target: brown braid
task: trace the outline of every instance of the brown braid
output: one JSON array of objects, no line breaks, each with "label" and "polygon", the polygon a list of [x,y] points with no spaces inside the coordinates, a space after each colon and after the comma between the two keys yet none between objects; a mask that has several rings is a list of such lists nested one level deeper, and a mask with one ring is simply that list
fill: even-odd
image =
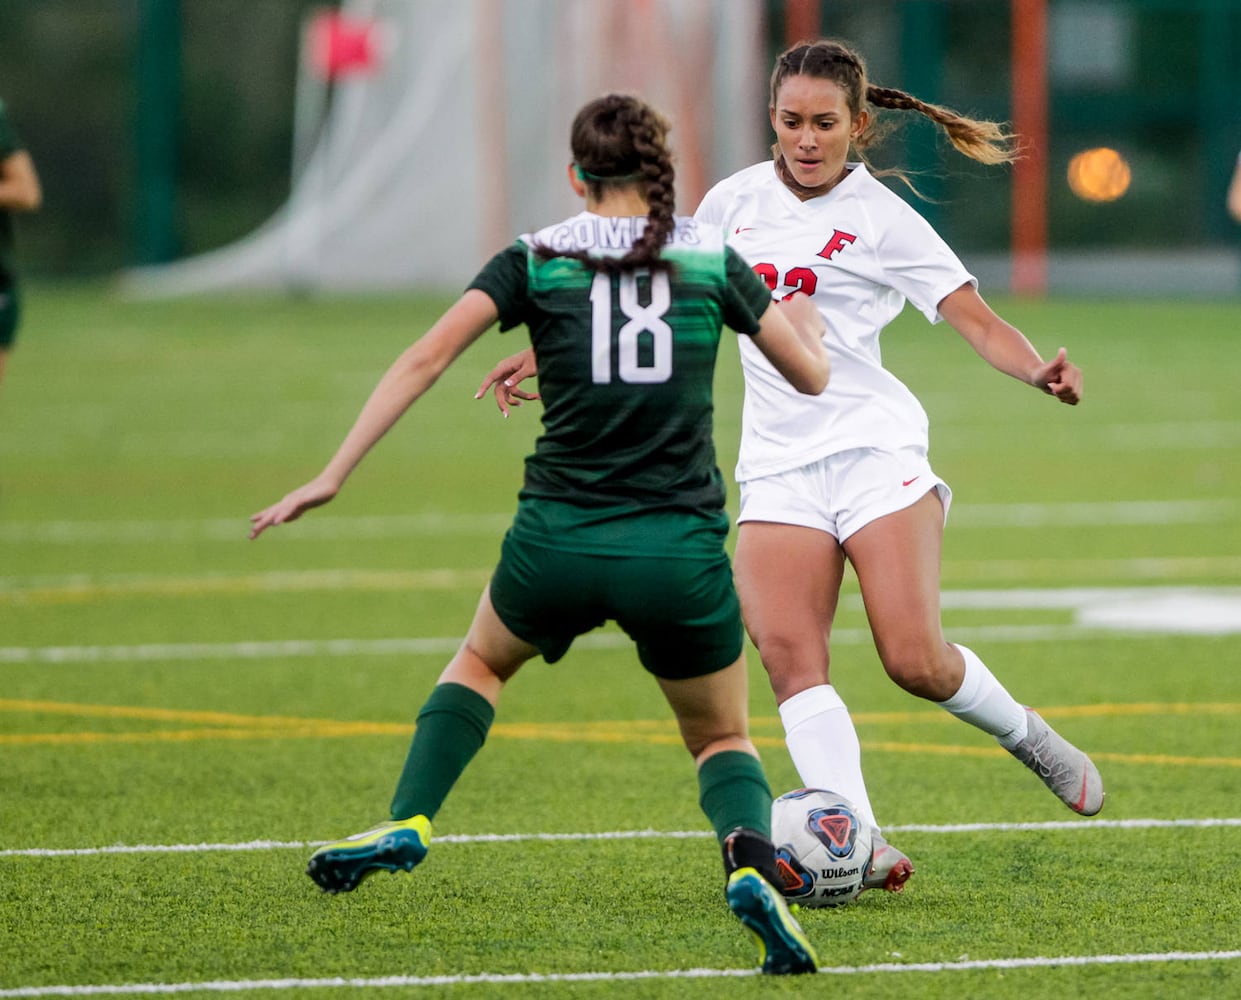
[{"label": "brown braid", "polygon": [[627,253],[620,257],[598,256],[585,251],[557,252],[546,246],[534,247],[541,257],[566,257],[579,260],[600,271],[615,273],[643,268],[666,272],[672,265],[661,257],[662,250],[675,227],[675,172],[666,139],[670,126],[658,112],[635,96],[611,94],[586,104],[575,117],[571,131],[571,152],[593,197],[600,198],[606,188],[641,184],[648,210],[646,227]]},{"label": "brown braid", "polygon": [[1012,136],[995,122],[973,119],[962,115],[951,109],[928,103],[899,90],[871,85],[867,89],[867,101],[875,107],[915,111],[931,119],[943,129],[954,147],[963,154],[979,162],[990,165],[1011,162],[1017,155]]},{"label": "brown braid", "polygon": [[662,249],[675,227],[675,172],[666,145],[667,123],[656,111],[638,101],[624,116],[635,149],[641,160],[641,174],[646,186],[646,200],[649,206],[647,226],[628,254],[619,261],[623,269],[631,269],[635,267],[666,266],[665,262],[659,260]]},{"label": "brown braid", "polygon": [[[955,148],[964,155],[986,164],[1008,163],[1017,158],[1016,138],[998,123],[966,117],[951,109],[927,103],[900,90],[875,86],[869,83],[865,64],[861,56],[840,40],[824,39],[813,42],[801,42],[782,53],[777,59],[770,82],[770,104],[776,108],[779,88],[787,78],[801,75],[830,80],[838,85],[844,94],[851,115],[856,119],[863,110],[863,100],[875,108],[916,112],[930,119],[942,128]],[[879,142],[888,131],[879,123],[877,115],[872,115],[868,125],[852,144],[860,160],[870,165],[863,151]],[[917,193],[907,174],[899,169],[874,171],[876,176],[896,176]]]}]

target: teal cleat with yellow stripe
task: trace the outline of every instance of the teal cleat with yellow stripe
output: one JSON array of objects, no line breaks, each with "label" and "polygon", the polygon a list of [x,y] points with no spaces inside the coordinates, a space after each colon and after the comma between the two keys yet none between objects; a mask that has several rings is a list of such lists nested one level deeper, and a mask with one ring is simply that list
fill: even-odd
[{"label": "teal cleat with yellow stripe", "polygon": [[759,944],[761,969],[764,974],[783,975],[817,972],[817,958],[812,946],[791,912],[781,893],[752,867],[736,869],[728,878],[726,896],[730,908]]},{"label": "teal cleat with yellow stripe", "polygon": [[326,845],[315,851],[307,863],[306,874],[324,891],[332,894],[351,891],[372,873],[382,870],[394,872],[398,870],[411,871],[426,855],[431,837],[431,823],[426,816],[418,815],[408,819],[384,823],[372,829]]}]

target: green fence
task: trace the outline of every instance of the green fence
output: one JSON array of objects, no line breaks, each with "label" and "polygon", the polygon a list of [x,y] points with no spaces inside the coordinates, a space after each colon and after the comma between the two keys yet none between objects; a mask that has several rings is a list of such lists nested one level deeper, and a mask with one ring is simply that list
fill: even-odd
[{"label": "green fence", "polygon": [[[1241,147],[1241,0],[1048,0],[1049,167],[1049,237],[1053,250],[1104,246],[1147,249],[1221,246],[1236,240],[1237,228],[1224,211],[1225,191]],[[925,99],[988,118],[1011,119],[1010,0],[822,0],[816,11],[823,34],[847,38],[866,55],[873,81],[905,89]],[[926,174],[919,186],[936,200],[920,208],[962,251],[996,252],[1007,248],[1010,188],[1006,171],[977,167],[948,151],[930,125],[914,124],[875,158],[880,162],[902,162]],[[1084,201],[1069,190],[1067,164],[1078,151],[1106,145],[1121,152],[1131,167],[1131,185],[1122,198],[1104,204]],[[784,45],[787,4],[768,2],[771,52]]]}]

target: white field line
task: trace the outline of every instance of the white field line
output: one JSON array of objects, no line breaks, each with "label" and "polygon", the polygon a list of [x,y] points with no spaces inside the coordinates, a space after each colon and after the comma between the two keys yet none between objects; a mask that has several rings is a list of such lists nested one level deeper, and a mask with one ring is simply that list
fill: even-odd
[{"label": "white field line", "polygon": [[[451,655],[460,647],[461,637],[252,641],[232,643],[157,644],[97,646],[0,647],[0,664],[47,664],[169,662],[212,660],[257,660],[314,657],[349,657],[406,655]],[[1071,625],[1047,625],[1043,624],[951,627],[950,637],[964,642],[1041,642],[1109,638],[1159,638],[1162,632],[1128,631]],[[628,648],[632,641],[621,633],[603,632],[579,637],[575,642],[577,648],[606,649]],[[833,629],[833,643],[840,645],[864,645],[873,642],[868,629]]]},{"label": "white field line", "polygon": [[1179,452],[1232,447],[1241,442],[1241,421],[1195,421],[1109,424],[1098,427],[1093,433],[1102,432],[1102,439],[1116,450],[1138,450],[1148,453],[1154,449],[1172,449]]},{"label": "white field line", "polygon": [[[0,543],[27,544],[161,544],[190,541],[245,542],[250,525],[245,515],[232,518],[162,520],[35,521],[0,524]],[[446,514],[442,512],[405,515],[348,516],[328,515],[304,518],[297,525],[273,536],[286,541],[358,540],[451,535],[486,535],[502,533],[511,524],[512,513]]]},{"label": "white field line", "polygon": [[[884,827],[887,832],[915,832],[937,834],[988,832],[1031,832],[1061,830],[1139,830],[1177,828],[1241,828],[1241,818],[1209,818],[1185,819],[1138,818],[1121,820],[1083,820],[950,824],[891,824]],[[153,845],[113,845],[84,848],[32,848],[0,850],[0,857],[69,857],[126,854],[236,852],[318,848],[330,841],[299,841],[254,840],[245,842]],[[435,836],[435,845],[452,844],[535,842],[568,842],[655,839],[694,839],[715,836],[709,831],[659,831],[648,829],[589,833],[542,833],[464,834]]]},{"label": "white field line", "polygon": [[[368,988],[546,984],[742,978],[760,975],[757,969],[698,969],[563,973],[473,974],[429,976],[398,975],[378,977],[297,978],[166,983],[24,987],[0,989],[0,998],[65,997],[202,992],[239,992],[253,990],[282,990],[312,988]],[[912,963],[883,963],[861,966],[838,966],[819,968],[819,975],[873,975],[918,972],[924,973],[1166,963],[1241,960],[1241,951],[1229,951],[1142,953],[1102,955],[1048,956]]]},{"label": "white field line", "polygon": [[[1003,642],[1057,641],[1115,636],[1155,636],[1169,631],[1225,633],[1241,631],[1241,587],[1103,587],[989,590],[947,590],[940,597],[945,610],[1055,610],[1075,612],[1079,620],[1071,624],[1049,624],[956,626],[950,629],[952,637],[962,641]],[[460,637],[424,637],[258,640],[223,643],[169,643],[27,647],[0,647],[0,664],[238,660],[405,655],[449,655],[460,646]],[[598,632],[577,639],[581,648],[609,649],[626,647],[628,640],[617,632]],[[845,645],[868,644],[872,639],[866,629],[837,628],[833,633],[834,642]],[[855,610],[863,608],[859,594],[845,597],[844,607]]]},{"label": "white field line", "polygon": [[[319,657],[350,657],[408,655],[451,655],[460,645],[462,637],[425,637],[257,640],[224,643],[157,643],[124,645],[24,646],[0,647],[0,664],[47,663],[167,662],[217,660],[256,660]],[[1080,613],[1104,606],[1141,601],[1178,601],[1212,606],[1226,601],[1226,615],[1241,605],[1241,588],[1184,587],[1180,588],[1098,588],[944,591],[941,605],[948,610],[1070,610]],[[1153,638],[1167,633],[1169,627],[1129,622],[1113,624],[1099,623],[952,626],[948,631],[954,640],[980,642],[1038,642],[1111,638]],[[579,648],[612,649],[628,647],[630,640],[621,633],[607,631],[586,634],[575,640]],[[869,629],[838,627],[832,632],[835,645],[864,645],[873,642]],[[1241,631],[1241,613],[1232,624],[1213,622],[1213,632]],[[860,595],[849,595],[843,606],[856,610],[863,608]]]},{"label": "white field line", "polygon": [[[407,655],[451,655],[459,648],[463,637],[445,637],[414,638],[249,641],[230,643],[141,644],[135,645],[98,646],[0,647],[0,663],[78,663],[276,659],[310,657],[345,657]],[[575,642],[587,648],[621,648],[631,644],[627,637],[618,633],[603,632],[579,637]]]},{"label": "white field line", "polygon": [[[946,590],[941,593],[941,605],[944,609],[993,610],[1003,609],[1044,610],[1077,610],[1095,605],[1127,602],[1184,599],[1241,599],[1241,586],[1150,586],[1146,587],[1092,587]],[[851,598],[859,609],[863,606],[859,595]]]},{"label": "white field line", "polygon": [[[536,974],[483,974],[444,976],[418,976],[402,975],[362,978],[294,978],[165,983],[145,983],[16,987],[0,989],[0,998],[171,994],[195,992],[232,992],[318,988],[372,989],[376,988],[487,985],[514,985],[538,983],[620,982],[751,977],[759,973],[754,969],[688,969]],[[863,966],[834,966],[819,969],[820,975],[884,975],[915,972],[930,973],[943,972],[1239,960],[1241,951],[1210,951],[1053,956],[911,963],[882,963]],[[1146,819],[1065,821],[1061,822],[890,826],[888,830],[952,833],[959,832],[1067,829],[1140,829],[1178,827],[1241,827],[1241,817],[1197,820]],[[65,850],[0,850],[0,856],[50,857],[149,852],[181,852],[304,849],[321,845],[320,841],[255,841],[239,844],[141,845]],[[453,835],[437,838],[437,843],[590,840],[649,838],[706,838],[713,835],[706,831],[663,832],[647,830],[589,834],[513,834]]]},{"label": "white field line", "polygon": [[[65,604],[127,599],[233,597],[258,593],[479,591],[486,583],[492,571],[491,565],[471,568],[349,569],[310,569],[232,573],[211,572],[190,576],[142,573],[0,576],[0,604]],[[945,560],[944,576],[977,580],[1016,581],[1101,578],[1169,584],[1181,579],[1241,578],[1241,555],[1222,555],[1151,557]]]},{"label": "white field line", "polygon": [[0,577],[0,599],[77,601],[146,596],[176,597],[231,596],[253,593],[323,591],[410,591],[478,589],[485,585],[491,569],[479,568],[371,569],[362,568],[286,570],[251,573],[209,572],[193,576],[176,576],[164,574],[99,574],[79,573],[54,576]]},{"label": "white field line", "polygon": [[[1186,499],[1089,502],[994,504],[953,503],[951,525],[964,528],[1001,527],[1015,528],[1195,524],[1223,523],[1241,515],[1241,503],[1232,499]],[[35,521],[0,524],[0,544],[162,544],[189,541],[244,542],[249,527],[245,516],[231,518],[163,520]],[[467,514],[434,513],[363,516],[314,515],[277,536],[286,541],[356,540],[453,535],[483,535],[503,533],[511,521],[511,514],[494,512]]]},{"label": "white field line", "polygon": [[984,504],[953,503],[950,522],[953,528],[1009,527],[1014,528],[1105,526],[1125,526],[1221,523],[1234,519],[1241,511],[1241,503],[1231,499],[1189,500]]}]

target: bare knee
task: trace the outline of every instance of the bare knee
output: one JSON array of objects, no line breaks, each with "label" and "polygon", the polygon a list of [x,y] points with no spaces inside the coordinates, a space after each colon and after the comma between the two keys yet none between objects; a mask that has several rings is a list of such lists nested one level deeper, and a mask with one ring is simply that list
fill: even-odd
[{"label": "bare knee", "polygon": [[659,678],[658,682],[677,720],[683,742],[691,755],[697,762],[722,750],[737,749],[754,752],[748,734],[748,675],[744,653],[729,666],[711,673],[695,677],[680,679]]},{"label": "bare knee", "polygon": [[963,665],[959,653],[949,644],[943,641],[933,642],[905,641],[884,645],[879,651],[884,668],[889,677],[902,688],[915,696],[937,702],[948,700],[959,690],[963,675]]},{"label": "bare knee", "polygon": [[452,659],[439,676],[439,683],[456,683],[470,688],[486,698],[493,706],[497,704],[503,687],[514,671],[506,664],[504,669],[499,669],[488,661],[467,639],[460,647]]},{"label": "bare knee", "polygon": [[777,632],[753,637],[777,703],[781,703],[796,694],[811,687],[828,684],[830,659],[826,639],[820,636],[799,636]]}]

